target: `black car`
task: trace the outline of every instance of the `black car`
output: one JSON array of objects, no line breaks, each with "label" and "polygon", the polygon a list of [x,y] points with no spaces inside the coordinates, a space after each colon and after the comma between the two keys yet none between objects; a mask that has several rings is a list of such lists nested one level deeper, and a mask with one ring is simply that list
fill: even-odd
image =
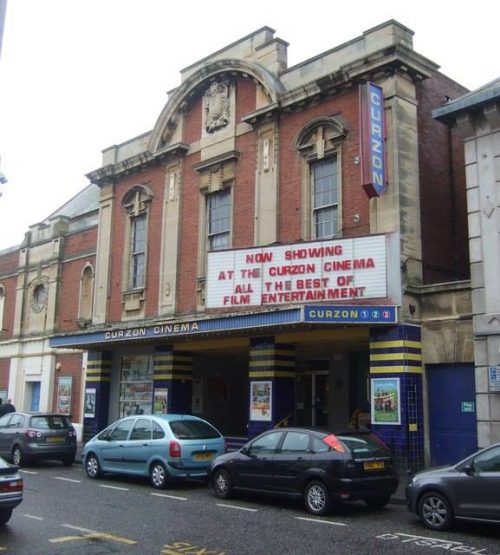
[{"label": "black car", "polygon": [[445,530],[452,526],[454,519],[461,520],[470,520],[500,523],[500,442],[475,453],[455,464],[422,471],[414,475],[406,488],[407,506],[409,511],[418,515],[426,526],[433,530]]},{"label": "black car", "polygon": [[215,496],[225,499],[231,497],[235,491],[250,491],[302,498],[308,511],[316,515],[324,515],[330,511],[334,502],[362,500],[371,508],[380,508],[388,503],[398,484],[398,479],[391,454],[385,445],[373,434],[368,431],[349,431],[338,433],[317,429],[292,427],[269,430],[261,434],[237,451],[219,456],[212,463],[209,474],[209,482]]},{"label": "black car", "polygon": [[76,432],[74,428],[66,415],[51,413],[30,413],[12,412],[0,418],[0,455],[10,460],[17,466],[21,466],[30,460],[51,459],[58,459],[65,465],[71,465],[74,461],[77,447]]},{"label": "black car", "polygon": [[18,467],[7,463],[4,459],[0,458],[0,525],[6,524],[10,518],[14,509],[23,501],[23,480],[18,471]]}]

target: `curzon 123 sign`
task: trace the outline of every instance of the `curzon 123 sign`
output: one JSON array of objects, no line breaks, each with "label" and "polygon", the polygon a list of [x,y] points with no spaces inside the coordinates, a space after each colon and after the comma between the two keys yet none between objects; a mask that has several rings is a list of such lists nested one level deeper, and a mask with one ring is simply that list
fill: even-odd
[{"label": "curzon 123 sign", "polygon": [[386,262],[386,239],[383,235],[277,246],[225,251],[216,251],[208,253],[206,308],[218,308],[242,306],[263,306],[294,303],[306,303],[323,301],[338,302],[371,298],[382,298],[387,296]]},{"label": "curzon 123 sign", "polygon": [[361,155],[362,171],[362,185],[369,198],[377,197],[384,193],[386,186],[385,163],[385,146],[384,101],[382,88],[369,82],[360,86]]}]

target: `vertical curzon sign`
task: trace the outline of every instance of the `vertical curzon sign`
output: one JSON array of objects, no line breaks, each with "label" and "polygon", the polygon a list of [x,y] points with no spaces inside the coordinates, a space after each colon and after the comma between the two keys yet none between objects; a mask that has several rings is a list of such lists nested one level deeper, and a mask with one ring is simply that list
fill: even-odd
[{"label": "vertical curzon sign", "polygon": [[384,100],[382,88],[372,83],[368,82],[360,86],[361,157],[362,169],[362,185],[369,198],[382,196],[386,188],[385,161],[385,136],[384,113]]}]

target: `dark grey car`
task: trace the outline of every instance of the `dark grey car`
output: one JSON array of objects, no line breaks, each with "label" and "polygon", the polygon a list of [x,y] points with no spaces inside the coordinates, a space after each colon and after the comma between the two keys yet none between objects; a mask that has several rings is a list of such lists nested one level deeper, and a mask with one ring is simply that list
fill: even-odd
[{"label": "dark grey car", "polygon": [[450,528],[455,519],[473,520],[478,521],[500,523],[500,442],[478,451],[456,464],[427,470],[417,473],[410,481],[406,489],[407,502],[408,510],[420,516],[423,523],[429,528],[435,530],[444,530]]},{"label": "dark grey car", "polygon": [[52,459],[60,460],[64,465],[70,465],[74,462],[76,451],[76,431],[66,415],[51,413],[28,413],[14,412],[3,416],[0,420],[0,455],[10,460],[17,466],[21,466],[29,460]]},{"label": "dark grey car", "polygon": [[209,479],[214,495],[223,499],[231,497],[236,491],[250,491],[282,496],[302,498],[307,510],[314,515],[323,515],[329,513],[335,502],[362,500],[371,508],[380,508],[388,503],[398,484],[398,478],[390,451],[376,436],[368,431],[348,431],[337,433],[322,429],[290,427],[269,430],[256,437],[238,451],[219,456],[213,462],[210,468]]}]

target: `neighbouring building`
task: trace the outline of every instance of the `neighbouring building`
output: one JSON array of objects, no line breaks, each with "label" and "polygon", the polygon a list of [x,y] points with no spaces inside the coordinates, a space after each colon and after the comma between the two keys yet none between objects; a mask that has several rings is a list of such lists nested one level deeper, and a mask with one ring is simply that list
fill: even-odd
[{"label": "neighbouring building", "polygon": [[478,442],[481,447],[500,441],[500,229],[499,206],[500,163],[500,78],[474,91],[451,100],[448,104],[434,111],[435,118],[461,131],[465,141],[465,161],[468,208],[474,343]]},{"label": "neighbouring building", "polygon": [[151,131],[103,151],[102,166],[88,174],[91,185],[51,217],[30,229],[23,244],[0,254],[0,314],[3,319],[0,347],[0,385],[21,407],[64,410],[83,425],[85,438],[123,415],[162,411],[195,413],[213,422],[235,445],[265,429],[287,423],[336,426],[366,422],[393,449],[400,467],[413,469],[467,453],[477,446],[472,328],[463,147],[461,135],[431,116],[447,97],[462,96],[467,90],[439,72],[438,66],[413,50],[412,31],[395,21],[388,21],[337,47],[289,68],[286,43],[266,26],[182,70],[180,86],[172,90]]}]

